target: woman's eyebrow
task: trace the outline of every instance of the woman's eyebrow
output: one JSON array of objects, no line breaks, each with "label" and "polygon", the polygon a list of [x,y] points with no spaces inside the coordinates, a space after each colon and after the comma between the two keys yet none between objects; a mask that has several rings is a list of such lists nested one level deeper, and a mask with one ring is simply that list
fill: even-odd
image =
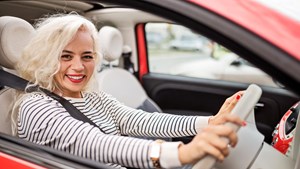
[{"label": "woman's eyebrow", "polygon": [[65,53],[69,53],[73,54],[74,52],[68,50],[64,50],[61,52]]},{"label": "woman's eyebrow", "polygon": [[[91,51],[85,51],[81,54],[93,54],[95,52]],[[61,52],[66,53],[74,54],[74,52],[68,50],[64,50]]]},{"label": "woman's eyebrow", "polygon": [[81,54],[93,54],[95,52],[91,51],[86,51]]}]

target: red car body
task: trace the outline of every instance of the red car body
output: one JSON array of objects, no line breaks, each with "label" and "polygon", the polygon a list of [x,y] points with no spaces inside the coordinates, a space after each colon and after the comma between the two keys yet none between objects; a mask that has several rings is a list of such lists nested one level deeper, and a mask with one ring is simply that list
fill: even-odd
[{"label": "red car body", "polygon": [[298,60],[300,60],[299,45],[300,47],[300,23],[278,12],[255,1],[229,0],[212,1],[200,0],[189,0],[198,5],[224,17],[265,39],[267,41],[271,43],[280,48],[288,53],[293,57]]}]

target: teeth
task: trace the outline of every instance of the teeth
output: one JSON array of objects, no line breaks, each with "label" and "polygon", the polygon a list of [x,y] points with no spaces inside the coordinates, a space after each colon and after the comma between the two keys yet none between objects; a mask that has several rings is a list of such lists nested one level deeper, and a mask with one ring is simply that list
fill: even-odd
[{"label": "teeth", "polygon": [[68,76],[69,78],[77,80],[81,79],[85,76]]}]

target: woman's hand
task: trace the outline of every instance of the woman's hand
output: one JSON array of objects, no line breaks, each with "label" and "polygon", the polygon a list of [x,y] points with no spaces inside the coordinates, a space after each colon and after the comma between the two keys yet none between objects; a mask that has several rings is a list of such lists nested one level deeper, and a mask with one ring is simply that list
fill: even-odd
[{"label": "woman's hand", "polygon": [[[191,164],[196,162],[203,158],[206,155],[210,155],[214,157],[219,161],[223,161],[226,156],[228,156],[229,152],[228,144],[227,143],[222,137],[228,137],[230,146],[234,147],[236,145],[237,141],[237,137],[236,132],[233,131],[233,129],[227,126],[223,125],[209,125],[201,132],[196,135],[191,142],[187,144],[183,144],[179,146],[179,158],[180,162],[184,165],[187,164]],[[228,121],[236,124],[241,125],[243,121],[238,117],[233,115],[228,115]]]},{"label": "woman's hand", "polygon": [[230,97],[226,99],[219,111],[215,116],[210,117],[209,122],[208,120],[209,125],[214,125],[223,124],[228,121],[232,121],[237,122],[235,116],[228,116],[238,101],[242,96],[244,93],[244,91],[239,91]]}]

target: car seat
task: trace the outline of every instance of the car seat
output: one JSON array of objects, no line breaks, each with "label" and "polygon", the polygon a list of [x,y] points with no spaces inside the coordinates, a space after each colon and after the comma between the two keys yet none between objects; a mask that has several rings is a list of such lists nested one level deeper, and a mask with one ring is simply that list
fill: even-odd
[{"label": "car seat", "polygon": [[[21,54],[22,50],[34,34],[35,31],[31,24],[24,20],[19,18],[8,16],[2,16],[0,19],[0,68],[13,73],[17,73],[14,70],[14,66],[18,58]],[[12,133],[11,127],[11,123],[10,110],[13,103],[14,95],[14,89],[7,88],[3,86],[0,86],[0,101],[1,105],[0,114],[1,118],[0,119],[0,132],[11,135]]]},{"label": "car seat", "polygon": [[[99,34],[100,43],[101,51],[103,55],[103,59],[111,65],[98,73],[97,73],[96,77],[99,85],[100,90],[110,94],[114,97],[119,101],[130,107],[134,108],[141,109],[148,112],[162,112],[158,105],[150,99],[140,83],[134,75],[130,72],[122,68],[113,67],[111,63],[120,59],[122,55],[123,45],[123,40],[121,32],[117,29],[109,26],[105,26],[100,29]],[[128,47],[125,49],[128,50]]]}]

